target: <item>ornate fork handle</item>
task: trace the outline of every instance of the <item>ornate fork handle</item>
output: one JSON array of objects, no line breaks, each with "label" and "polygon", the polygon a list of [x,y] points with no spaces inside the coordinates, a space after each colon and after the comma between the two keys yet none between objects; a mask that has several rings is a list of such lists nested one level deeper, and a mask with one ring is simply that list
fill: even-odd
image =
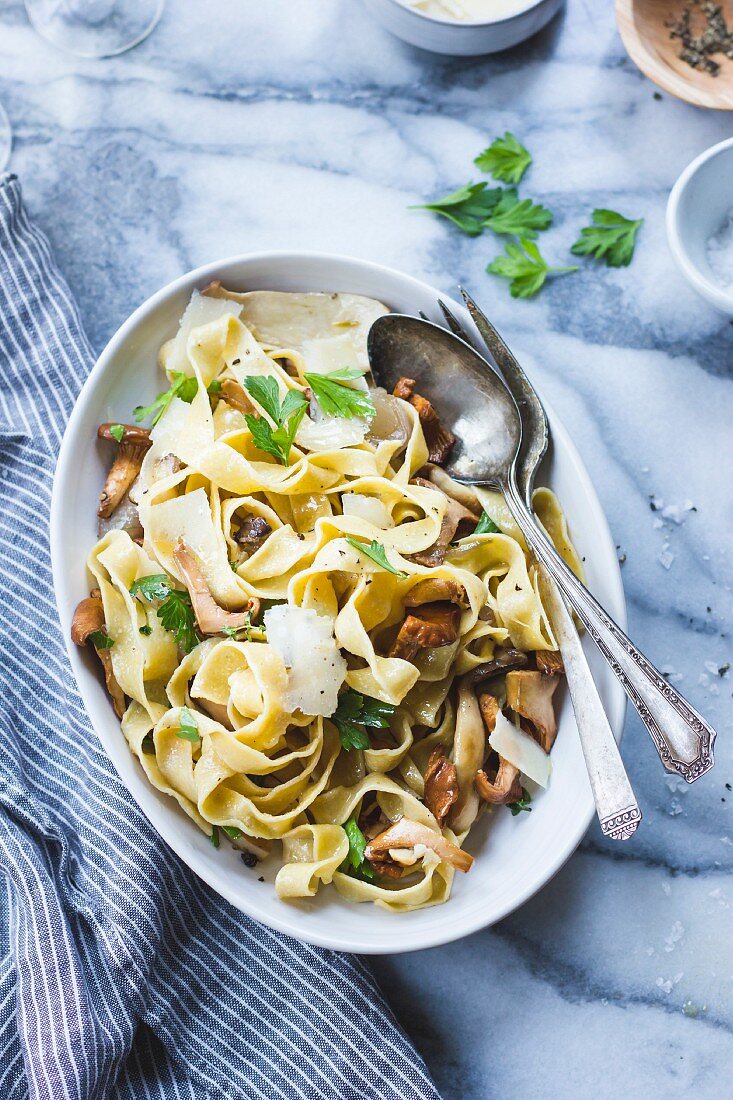
[{"label": "ornate fork handle", "polygon": [[689,783],[693,782],[712,767],[715,731],[673,687],[637,648],[569,568],[537,525],[524,504],[512,475],[511,483],[504,488],[508,505],[530,548],[545,567],[581,619],[635,706],[651,736],[664,766],[668,771],[677,773]]}]

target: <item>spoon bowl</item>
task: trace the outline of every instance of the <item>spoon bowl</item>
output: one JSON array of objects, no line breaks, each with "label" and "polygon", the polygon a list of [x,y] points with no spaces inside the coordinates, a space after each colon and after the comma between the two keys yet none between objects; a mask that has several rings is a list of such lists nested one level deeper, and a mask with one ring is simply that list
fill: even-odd
[{"label": "spoon bowl", "polygon": [[391,392],[402,377],[417,379],[419,393],[441,411],[441,419],[456,435],[456,442],[443,466],[450,476],[465,483],[487,485],[498,488],[504,483],[521,445],[522,429],[518,409],[509,392],[490,366],[469,344],[432,322],[400,314],[386,314],[375,321],[369,333],[368,350],[371,368],[377,383]]}]

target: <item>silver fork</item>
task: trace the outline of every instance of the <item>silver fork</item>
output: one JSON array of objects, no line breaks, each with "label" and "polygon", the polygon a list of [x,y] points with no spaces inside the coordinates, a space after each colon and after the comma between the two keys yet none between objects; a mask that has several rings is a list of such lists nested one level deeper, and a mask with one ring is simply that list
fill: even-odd
[{"label": "silver fork", "polygon": [[[583,752],[601,829],[606,836],[616,840],[628,839],[639,825],[642,815],[629,780],[571,616],[554,582],[538,563],[543,597],[559,644]],[[536,470],[548,447],[549,429],[544,408],[525,374],[470,296],[461,287],[461,292],[478,330],[519,408],[522,422],[522,446],[517,467],[517,482],[530,510]],[[444,302],[439,300],[438,304],[451,331],[466,342],[472,342],[462,325]]]}]

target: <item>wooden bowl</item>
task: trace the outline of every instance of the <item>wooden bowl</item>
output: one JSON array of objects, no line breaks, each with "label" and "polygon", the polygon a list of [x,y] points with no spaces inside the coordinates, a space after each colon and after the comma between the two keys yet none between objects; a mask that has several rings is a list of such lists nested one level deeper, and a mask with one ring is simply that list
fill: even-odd
[{"label": "wooden bowl", "polygon": [[[672,18],[678,18],[684,7],[693,6],[691,0],[616,0],[616,16],[620,34],[628,54],[640,70],[660,88],[680,99],[697,106],[725,110],[733,110],[733,61],[720,54],[713,57],[721,66],[717,77],[693,68],[677,56],[680,48],[680,39],[671,39],[669,29],[665,24]],[[733,27],[733,0],[720,0],[729,27]],[[693,9],[694,26],[700,24],[702,13]]]}]

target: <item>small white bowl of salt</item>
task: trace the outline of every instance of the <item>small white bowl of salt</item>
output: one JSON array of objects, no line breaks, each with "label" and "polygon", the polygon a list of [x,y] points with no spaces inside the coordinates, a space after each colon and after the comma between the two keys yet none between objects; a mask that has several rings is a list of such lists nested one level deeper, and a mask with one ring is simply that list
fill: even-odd
[{"label": "small white bowl of salt", "polygon": [[694,160],[682,173],[671,191],[667,207],[666,223],[668,240],[674,260],[687,280],[703,298],[722,313],[733,318],[733,137],[711,147]]}]

